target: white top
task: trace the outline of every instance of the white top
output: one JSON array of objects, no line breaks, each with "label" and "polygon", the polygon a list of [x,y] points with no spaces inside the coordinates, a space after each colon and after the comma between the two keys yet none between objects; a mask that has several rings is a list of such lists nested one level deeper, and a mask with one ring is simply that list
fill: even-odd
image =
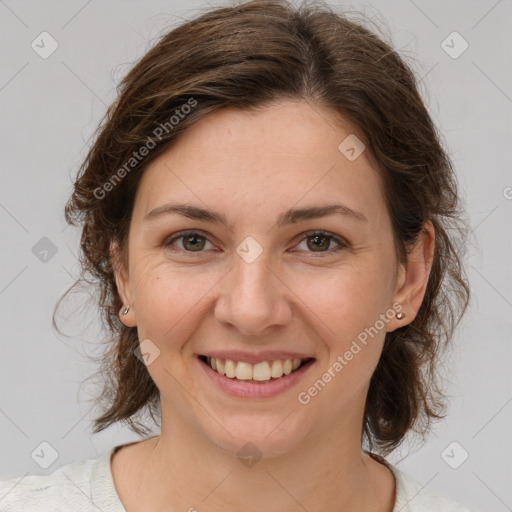
[{"label": "white top", "polygon": [[[47,475],[30,475],[0,481],[0,512],[126,512],[115,489],[110,462],[112,454],[123,445],[117,445],[96,459],[81,460],[64,466]],[[393,512],[472,512],[471,510],[453,501],[439,496],[424,488],[423,485],[395,467],[388,463],[396,479],[396,498]]]}]

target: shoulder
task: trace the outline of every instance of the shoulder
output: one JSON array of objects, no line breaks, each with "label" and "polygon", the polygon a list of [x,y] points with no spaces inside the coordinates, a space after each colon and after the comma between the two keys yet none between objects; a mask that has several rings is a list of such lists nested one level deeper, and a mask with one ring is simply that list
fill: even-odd
[{"label": "shoulder", "polygon": [[113,487],[109,470],[109,463],[112,450],[95,459],[85,459],[60,467],[50,474],[46,475],[26,475],[0,481],[0,512],[43,512],[48,511],[57,512],[90,511],[104,510],[125,512],[117,507],[112,495]]},{"label": "shoulder", "polygon": [[403,472],[393,465],[389,465],[395,477],[396,485],[396,501],[392,512],[478,512],[467,507],[451,499],[443,497],[433,491],[428,489],[418,481],[409,475]]}]

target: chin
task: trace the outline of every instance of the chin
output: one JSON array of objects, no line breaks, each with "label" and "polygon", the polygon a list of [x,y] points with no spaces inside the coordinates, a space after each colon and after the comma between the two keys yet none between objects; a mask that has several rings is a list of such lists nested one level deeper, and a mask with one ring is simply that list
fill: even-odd
[{"label": "chin", "polygon": [[[309,429],[306,421],[300,419],[296,410],[288,416],[281,414],[274,416],[257,418],[253,415],[231,417],[229,421],[224,420],[223,424],[227,430],[222,429],[217,423],[209,432],[210,439],[220,449],[239,458],[243,462],[249,457],[255,460],[278,457],[296,450],[305,440]],[[295,414],[297,418],[291,418]]]}]

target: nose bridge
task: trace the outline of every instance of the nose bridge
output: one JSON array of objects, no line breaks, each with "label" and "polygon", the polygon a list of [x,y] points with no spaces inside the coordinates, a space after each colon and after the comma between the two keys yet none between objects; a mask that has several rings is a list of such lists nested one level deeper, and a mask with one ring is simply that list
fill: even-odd
[{"label": "nose bridge", "polygon": [[274,275],[275,271],[271,264],[270,251],[257,247],[254,239],[241,242],[233,259],[233,267],[226,285],[223,289],[223,294],[217,307],[216,316],[219,321],[226,322],[236,327],[241,332],[248,335],[257,335],[272,325],[283,324],[287,319],[285,298],[281,288],[280,280]]},{"label": "nose bridge", "polygon": [[263,298],[260,296],[265,295],[267,301],[271,298],[272,292],[270,280],[272,273],[270,266],[270,262],[269,251],[262,251],[260,255],[251,257],[251,253],[254,249],[250,247],[247,254],[248,258],[239,255],[244,249],[243,243],[240,246],[237,250],[237,257],[235,257],[233,283],[235,287],[234,291],[247,298]]}]

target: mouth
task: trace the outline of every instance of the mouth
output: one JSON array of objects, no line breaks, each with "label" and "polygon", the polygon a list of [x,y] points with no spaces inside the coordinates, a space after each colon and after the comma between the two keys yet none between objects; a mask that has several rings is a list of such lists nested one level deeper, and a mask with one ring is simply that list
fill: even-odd
[{"label": "mouth", "polygon": [[306,358],[282,359],[263,361],[253,364],[242,361],[236,361],[229,359],[212,357],[204,355],[199,355],[198,359],[212,371],[221,376],[232,380],[237,381],[255,384],[266,384],[283,379],[292,374],[299,371],[305,366],[311,364],[315,359],[311,357]]}]

